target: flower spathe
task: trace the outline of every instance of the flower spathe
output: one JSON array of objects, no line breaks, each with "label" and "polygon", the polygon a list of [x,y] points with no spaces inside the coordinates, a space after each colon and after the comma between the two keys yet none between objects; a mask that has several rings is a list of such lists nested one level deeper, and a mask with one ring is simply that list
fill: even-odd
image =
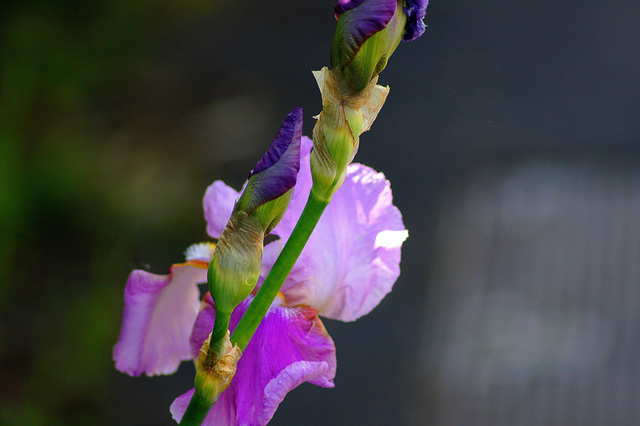
[{"label": "flower spathe", "polygon": [[313,192],[316,197],[322,200],[329,201],[334,193],[343,184],[347,171],[347,167],[352,161],[358,149],[360,135],[370,129],[385,101],[390,89],[376,84],[378,77],[374,77],[364,90],[353,96],[346,96],[341,92],[339,76],[324,66],[320,71],[313,72],[322,96],[323,110],[317,117],[317,121],[313,131],[313,137],[314,149],[311,155],[310,165],[313,178]]},{"label": "flower spathe", "polygon": [[[246,424],[267,424],[287,392],[306,381],[331,388],[336,369],[335,348],[318,315],[350,322],[370,312],[391,289],[398,276],[401,245],[407,235],[398,209],[393,205],[389,185],[384,176],[365,166],[354,164],[349,166],[343,187],[337,191],[282,289],[282,294],[274,302],[240,359],[235,377],[214,406],[203,424],[207,425]],[[292,230],[306,201],[312,184],[309,168],[310,139],[302,138],[301,165],[290,206],[273,233],[282,239],[265,246],[261,276],[265,276]],[[194,314],[193,301],[180,306],[172,306],[174,316],[191,320],[189,331],[179,339],[180,351],[190,346],[188,357],[194,357],[211,330],[215,315],[213,301],[207,296],[199,306],[199,313]],[[218,238],[233,209],[237,193],[222,183],[217,181],[207,189],[204,200],[207,229],[211,237]],[[164,311],[152,316],[149,322],[140,322],[138,313],[159,308],[151,302],[136,305],[137,300],[130,300],[124,311],[130,313],[123,318],[123,328],[137,329],[139,337],[148,339],[153,329],[153,322],[162,320]],[[149,351],[126,351],[127,364],[145,366],[153,357]],[[171,408],[174,418],[181,419],[191,396],[189,391],[177,399]],[[232,314],[230,328],[234,329],[253,296],[249,296]],[[149,299],[159,300],[177,284],[175,273],[160,290],[150,289],[161,295]],[[158,358],[174,352],[167,344],[152,346],[163,353],[152,355]],[[207,254],[206,247],[198,246],[189,253]],[[151,373],[139,368],[129,374]],[[190,285],[195,288],[199,275]],[[161,372],[149,369],[153,375]]]}]

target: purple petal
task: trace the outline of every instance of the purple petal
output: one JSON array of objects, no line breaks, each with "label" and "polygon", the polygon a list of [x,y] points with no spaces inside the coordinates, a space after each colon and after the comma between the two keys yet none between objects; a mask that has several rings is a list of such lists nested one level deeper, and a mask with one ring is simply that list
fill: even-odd
[{"label": "purple petal", "polygon": [[335,15],[339,15],[358,6],[366,0],[338,0],[334,8]]},{"label": "purple petal", "polygon": [[[322,316],[343,321],[352,321],[370,312],[392,288],[400,272],[399,266],[402,242],[408,237],[399,210],[393,205],[390,186],[384,175],[360,164],[351,164],[348,169],[344,184],[334,195],[282,289],[290,306],[301,304],[314,306]],[[303,141],[301,166],[293,202],[278,227],[282,240],[286,240],[299,216],[310,191],[311,178],[308,166],[308,142]],[[265,246],[262,270],[264,276],[269,271],[283,245],[280,240]]]},{"label": "purple petal", "polygon": [[237,208],[249,213],[264,204],[281,196],[294,187],[300,166],[300,141],[302,133],[302,108],[295,108],[284,121],[279,131],[266,154],[262,158],[251,173],[249,182],[238,202]]},{"label": "purple petal", "polygon": [[221,181],[216,181],[207,188],[203,201],[205,219],[207,223],[207,233],[213,238],[219,238],[230,217],[234,207],[236,199],[238,198],[238,192],[231,188]]},{"label": "purple petal", "polygon": [[428,4],[428,0],[405,0],[405,6],[403,7],[403,11],[407,16],[407,21],[403,37],[403,41],[413,41],[422,35],[425,31],[425,25],[423,21],[426,15],[426,11]]},{"label": "purple petal", "polygon": [[[207,293],[201,302],[200,307],[189,338],[190,349],[193,359],[196,359],[204,342],[212,331],[215,318],[215,312],[214,303],[210,292]],[[235,327],[235,323],[232,325]]]},{"label": "purple petal", "polygon": [[294,228],[301,213],[307,201],[312,184],[312,178],[310,170],[310,153],[313,147],[313,141],[306,136],[301,138],[300,157],[300,168],[294,190],[292,199],[286,212],[272,233],[281,236],[288,236]]},{"label": "purple petal", "polygon": [[[370,0],[360,1],[356,0],[351,2],[339,2],[336,6],[336,11],[345,8],[348,13],[342,17],[341,33],[335,35],[341,37],[333,42],[341,47],[337,53],[332,50],[331,67],[345,67],[353,60],[362,46],[371,36],[385,28],[393,16],[397,6],[396,0]],[[339,57],[334,57],[334,55],[339,55]]]},{"label": "purple petal", "polygon": [[298,107],[290,112],[283,122],[276,136],[269,149],[259,161],[251,173],[253,175],[269,168],[282,160],[291,162],[293,166],[298,163],[295,158],[294,154],[290,150],[292,143],[300,139],[302,134],[302,108]]},{"label": "purple petal", "polygon": [[[240,424],[265,425],[272,417],[279,404],[288,392],[306,381],[324,387],[332,387],[336,369],[335,347],[319,318],[315,309],[301,306],[289,308],[276,304],[271,307],[239,361],[237,372],[228,389],[224,391],[202,425],[217,425]],[[191,338],[192,351],[196,354],[211,330],[215,316],[212,298],[208,294],[204,299]],[[180,420],[187,406],[191,395],[189,392],[175,400],[170,408],[175,420]],[[231,326],[233,330],[252,299],[250,296],[234,312],[231,319]]]},{"label": "purple petal", "polygon": [[[195,390],[196,389],[192,389],[176,398],[173,402],[170,407],[170,411],[174,420],[179,423],[187,409],[189,403]],[[230,418],[226,424],[231,426],[234,422]],[[205,424],[206,420],[202,423]]]},{"label": "purple petal", "polygon": [[117,369],[133,376],[145,375],[168,374],[175,372],[181,361],[191,358],[189,336],[198,312],[199,298],[197,283],[206,282],[207,264],[199,261],[191,261],[184,264],[173,266],[169,275],[157,275],[141,270],[135,270],[130,274],[125,291],[125,302],[121,332],[113,353]]}]

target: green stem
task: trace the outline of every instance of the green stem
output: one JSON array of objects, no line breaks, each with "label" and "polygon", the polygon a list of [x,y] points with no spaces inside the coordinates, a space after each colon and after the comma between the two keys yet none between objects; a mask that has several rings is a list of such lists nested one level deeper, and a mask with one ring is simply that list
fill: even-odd
[{"label": "green stem", "polygon": [[230,313],[216,311],[214,325],[210,341],[209,348],[209,352],[213,351],[214,354],[218,355],[223,342],[223,340],[227,333],[229,327],[230,317]]},{"label": "green stem", "polygon": [[308,200],[298,222],[287,241],[282,251],[249,307],[238,324],[231,337],[232,346],[237,344],[243,352],[275,298],[285,280],[293,267],[327,205],[329,201],[323,201],[319,199],[311,192]]},{"label": "green stem", "polygon": [[214,401],[210,401],[210,399],[199,390],[197,385],[186,411],[179,424],[183,426],[200,426],[213,405]]}]

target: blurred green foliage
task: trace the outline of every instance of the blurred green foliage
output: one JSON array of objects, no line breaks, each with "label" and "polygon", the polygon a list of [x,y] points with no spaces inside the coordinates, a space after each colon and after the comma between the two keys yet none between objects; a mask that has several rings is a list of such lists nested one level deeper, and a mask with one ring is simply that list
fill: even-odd
[{"label": "blurred green foliage", "polygon": [[[182,246],[196,235],[204,236],[200,201],[204,188],[193,184],[193,175],[171,151],[163,155],[152,143],[129,137],[119,141],[113,130],[114,115],[103,111],[119,111],[130,97],[131,81],[145,62],[147,47],[156,39],[204,13],[215,13],[219,2],[192,0],[93,0],[5,1],[0,8],[0,314],[0,424],[98,424],[108,390],[108,378],[113,370],[110,351],[118,336],[124,280],[134,261],[142,239],[145,247]],[[179,253],[148,253],[140,258],[168,260],[159,264],[166,269]],[[171,226],[174,233],[158,232]]]}]

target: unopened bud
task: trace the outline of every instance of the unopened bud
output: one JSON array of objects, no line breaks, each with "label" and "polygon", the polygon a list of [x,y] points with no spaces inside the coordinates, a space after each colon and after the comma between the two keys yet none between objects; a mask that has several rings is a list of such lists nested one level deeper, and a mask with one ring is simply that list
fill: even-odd
[{"label": "unopened bud", "polygon": [[296,108],[287,116],[269,149],[251,172],[247,186],[236,205],[234,211],[242,211],[258,219],[262,225],[266,236],[275,227],[286,211],[292,196],[292,190],[296,182],[300,166],[300,148],[302,132],[302,108]]},{"label": "unopened bud", "polygon": [[410,41],[417,39],[426,29],[422,21],[425,16],[428,0],[339,0],[335,7],[335,12],[338,22],[331,49],[331,66],[340,76],[340,83],[344,91],[358,92],[364,89],[374,77],[382,71],[401,40]]},{"label": "unopened bud", "polygon": [[220,236],[208,269],[208,285],[216,306],[216,311],[230,315],[234,308],[252,292],[257,282],[261,268],[264,238],[276,225],[284,214],[292,197],[292,191],[297,179],[300,165],[300,148],[302,129],[302,108],[296,108],[287,116],[269,149],[253,169],[246,187],[235,206],[230,219]]},{"label": "unopened bud", "polygon": [[402,0],[365,0],[358,5],[340,14],[331,50],[331,66],[341,77],[341,82],[345,87],[345,91],[356,93],[362,91],[385,67],[389,58],[400,42],[404,33],[406,21],[406,17],[402,11]]}]

